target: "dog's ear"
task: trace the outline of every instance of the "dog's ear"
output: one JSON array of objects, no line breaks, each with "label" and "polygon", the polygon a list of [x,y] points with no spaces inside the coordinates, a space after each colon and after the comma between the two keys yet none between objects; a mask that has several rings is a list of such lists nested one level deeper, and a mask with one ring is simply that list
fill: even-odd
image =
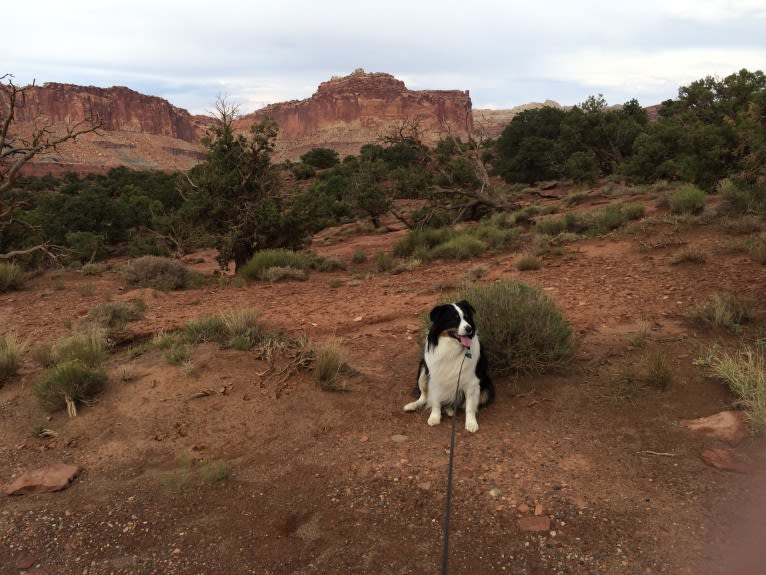
[{"label": "dog's ear", "polygon": [[456,305],[465,311],[468,311],[472,313],[476,313],[475,310],[467,300],[462,300],[458,302],[457,301]]},{"label": "dog's ear", "polygon": [[439,305],[433,308],[430,313],[429,318],[432,323],[437,323],[444,316],[445,312],[449,311],[451,306],[447,304],[442,304],[444,305]]}]

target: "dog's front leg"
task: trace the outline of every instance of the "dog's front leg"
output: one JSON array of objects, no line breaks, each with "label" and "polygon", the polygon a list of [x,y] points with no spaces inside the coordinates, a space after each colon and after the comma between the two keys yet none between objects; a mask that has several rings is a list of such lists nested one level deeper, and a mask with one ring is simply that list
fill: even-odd
[{"label": "dog's front leg", "polygon": [[465,404],[465,429],[472,433],[476,432],[479,428],[477,420],[477,416],[480,394],[480,392],[478,381],[475,385],[470,386],[470,390],[466,393]]},{"label": "dog's front leg", "polygon": [[442,410],[441,406],[438,402],[431,405],[431,411],[427,422],[429,426],[434,426],[439,425],[441,420]]}]

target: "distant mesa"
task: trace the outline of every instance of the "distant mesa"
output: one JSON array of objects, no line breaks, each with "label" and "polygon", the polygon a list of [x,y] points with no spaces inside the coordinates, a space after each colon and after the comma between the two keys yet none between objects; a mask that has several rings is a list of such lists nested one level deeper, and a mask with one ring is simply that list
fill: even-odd
[{"label": "distant mesa", "polygon": [[[275,119],[280,127],[275,160],[296,159],[314,147],[334,148],[341,156],[356,154],[363,145],[377,142],[405,121],[417,123],[425,144],[433,144],[449,132],[464,139],[471,133],[497,137],[516,112],[547,105],[558,106],[555,102],[534,103],[509,110],[473,110],[469,90],[409,90],[402,81],[387,73],[369,73],[360,68],[346,76],[335,76],[319,85],[315,93],[307,99],[273,104],[239,118],[235,123],[235,129],[245,132],[254,123],[268,117]],[[27,87],[22,104],[16,111],[16,126],[20,133],[29,133],[34,122],[42,119],[60,128],[98,114],[104,124],[97,134],[87,134],[60,148],[57,153],[40,156],[31,163],[25,173],[47,174],[103,172],[118,165],[143,170],[186,171],[205,157],[200,141],[212,119],[206,116],[195,116],[159,97],[144,95],[123,86],[104,88],[58,83]]]}]

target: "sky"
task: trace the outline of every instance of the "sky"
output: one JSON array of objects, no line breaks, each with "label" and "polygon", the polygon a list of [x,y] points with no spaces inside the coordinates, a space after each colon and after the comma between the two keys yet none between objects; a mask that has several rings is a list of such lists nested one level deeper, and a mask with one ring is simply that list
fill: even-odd
[{"label": "sky", "polygon": [[210,114],[220,96],[246,114],[272,103],[310,98],[321,82],[361,70],[391,74],[412,90],[469,90],[474,108],[506,109],[527,103],[553,100],[564,106],[581,103],[591,96],[602,95],[610,106],[635,99],[644,107],[677,97],[679,88],[706,77],[723,78],[744,69],[766,71],[766,0],[642,0],[635,2],[580,0],[474,0],[458,2],[451,0],[161,0],[120,2],[109,0],[38,0],[4,4],[0,74],[12,74],[14,84],[58,82],[97,87],[125,86],[144,94],[158,96],[194,114]]}]

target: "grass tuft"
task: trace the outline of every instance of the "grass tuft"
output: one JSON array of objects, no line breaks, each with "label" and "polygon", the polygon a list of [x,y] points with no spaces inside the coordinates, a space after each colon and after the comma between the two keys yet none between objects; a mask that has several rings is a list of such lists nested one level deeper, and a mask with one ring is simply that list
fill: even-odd
[{"label": "grass tuft", "polygon": [[766,431],[766,359],[764,355],[764,346],[744,346],[733,354],[723,353],[714,358],[711,365],[713,372],[725,382],[737,398],[737,402],[750,426],[753,433],[760,434]]}]

